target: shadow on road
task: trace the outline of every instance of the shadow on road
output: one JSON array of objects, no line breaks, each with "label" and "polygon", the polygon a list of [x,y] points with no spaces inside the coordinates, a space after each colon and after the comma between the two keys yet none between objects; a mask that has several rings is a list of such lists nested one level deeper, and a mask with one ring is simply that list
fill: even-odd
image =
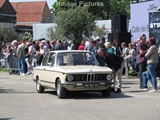
[{"label": "shadow on road", "polygon": [[130,85],[133,84],[131,85],[136,84],[140,84],[137,82],[128,82],[124,81],[126,82],[121,83],[125,85],[130,84]]},{"label": "shadow on road", "polygon": [[140,93],[148,91],[146,90],[131,90],[133,91],[128,91],[126,92],[135,93]]},{"label": "shadow on road", "polygon": [[12,120],[12,118],[0,118],[0,120]]},{"label": "shadow on road", "polygon": [[[122,93],[114,94],[116,93],[111,93],[110,97],[103,97],[101,93],[102,92],[68,92],[67,95],[68,96],[64,99],[82,99],[86,100],[93,99],[112,99],[117,98],[115,99],[120,98],[134,98],[132,96],[126,95]],[[45,91],[44,95],[46,93],[51,94],[57,96],[56,91]]]},{"label": "shadow on road", "polygon": [[122,89],[126,88],[130,88],[131,87],[123,86],[122,85]]},{"label": "shadow on road", "polygon": [[[0,93],[14,93],[13,89],[4,89],[0,88]],[[0,118],[0,120],[1,120],[1,119]]]},{"label": "shadow on road", "polygon": [[[15,91],[12,89],[4,89],[0,88],[0,93],[3,94],[1,93],[8,94],[27,94],[36,93],[34,92],[27,92]],[[0,120],[1,120],[1,119],[0,118]]]}]

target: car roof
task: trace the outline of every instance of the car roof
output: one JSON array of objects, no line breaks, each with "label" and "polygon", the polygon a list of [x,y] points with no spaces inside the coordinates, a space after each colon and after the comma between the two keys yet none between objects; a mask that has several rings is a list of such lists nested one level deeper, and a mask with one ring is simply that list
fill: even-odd
[{"label": "car roof", "polygon": [[74,52],[72,53],[77,52],[81,53],[84,52],[88,52],[90,51],[80,50],[58,50],[54,51],[49,51],[52,52],[58,53],[62,53],[67,52],[65,53],[70,52]]}]

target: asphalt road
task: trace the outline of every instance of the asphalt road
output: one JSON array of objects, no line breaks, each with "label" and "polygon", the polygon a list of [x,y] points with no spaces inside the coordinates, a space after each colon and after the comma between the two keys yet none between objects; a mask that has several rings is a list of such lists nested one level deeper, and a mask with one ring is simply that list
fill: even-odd
[{"label": "asphalt road", "polygon": [[47,90],[45,93],[41,94],[37,93],[35,88],[35,84],[32,80],[32,75],[26,76],[21,76],[9,75],[3,72],[0,76],[0,120],[160,120],[160,80],[158,80],[158,84],[159,90],[157,93],[151,93],[144,91],[138,89],[139,84],[138,79],[123,79],[123,87],[122,89],[123,93],[118,94],[112,93],[109,98],[105,98],[98,92],[89,92],[85,93],[80,92],[72,93],[65,99],[58,99],[55,92],[51,90]]}]

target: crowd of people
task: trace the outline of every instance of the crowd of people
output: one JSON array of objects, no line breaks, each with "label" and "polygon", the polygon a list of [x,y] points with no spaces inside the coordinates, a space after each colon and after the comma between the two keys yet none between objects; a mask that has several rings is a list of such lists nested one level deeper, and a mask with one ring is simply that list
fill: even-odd
[{"label": "crowd of people", "polygon": [[[156,68],[160,61],[159,62],[160,52],[160,48],[158,51],[154,37],[150,38],[148,42],[146,42],[146,36],[142,35],[138,41],[133,43],[129,43],[128,45],[124,42],[123,41],[120,45],[118,40],[114,40],[113,43],[112,43],[108,41],[106,42],[104,37],[94,40],[91,37],[90,39],[81,41],[80,45],[77,46],[77,45],[76,41],[67,42],[67,41],[64,42],[60,40],[56,40],[48,41],[44,39],[44,38],[32,41],[27,41],[23,39],[19,42],[16,40],[14,40],[10,43],[5,43],[1,41],[0,44],[0,48],[1,54],[7,56],[11,55],[17,58],[19,63],[19,67],[21,67],[17,70],[13,69],[11,73],[9,74],[15,74],[24,76],[24,75],[28,74],[33,73],[33,67],[40,65],[45,54],[46,53],[50,51],[59,50],[83,50],[92,52],[93,54],[96,58],[99,63],[100,66],[107,66],[112,69],[114,77],[114,83],[112,91],[114,91],[118,93],[121,92],[122,76],[124,65],[125,62],[129,62],[132,66],[132,71],[133,73],[138,71],[138,75],[140,79],[140,89],[148,89],[148,85],[147,84],[148,80],[150,81],[152,85],[152,89],[149,90],[149,92],[155,92],[157,91]],[[117,82],[118,84],[116,88],[116,81],[119,81]]]}]

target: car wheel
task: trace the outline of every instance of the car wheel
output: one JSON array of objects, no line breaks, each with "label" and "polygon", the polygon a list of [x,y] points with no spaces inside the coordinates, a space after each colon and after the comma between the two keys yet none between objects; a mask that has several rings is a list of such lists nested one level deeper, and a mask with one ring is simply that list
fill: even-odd
[{"label": "car wheel", "polygon": [[44,92],[44,88],[41,84],[39,78],[37,76],[36,85],[36,89],[38,93],[43,93]]},{"label": "car wheel", "polygon": [[57,96],[60,98],[64,98],[66,95],[66,89],[63,87],[62,87],[60,79],[58,79],[56,84],[56,88]]},{"label": "car wheel", "polygon": [[101,92],[104,97],[109,97],[111,93],[111,87],[107,88],[109,89],[103,90]]}]

